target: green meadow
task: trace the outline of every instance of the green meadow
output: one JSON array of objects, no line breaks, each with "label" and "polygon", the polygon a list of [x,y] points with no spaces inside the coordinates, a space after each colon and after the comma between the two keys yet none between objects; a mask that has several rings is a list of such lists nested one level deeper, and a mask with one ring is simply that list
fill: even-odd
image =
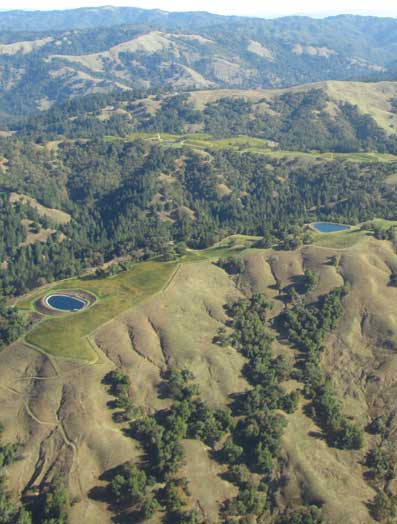
[{"label": "green meadow", "polygon": [[[93,362],[97,358],[94,347],[90,340],[90,335],[98,328],[118,315],[164,289],[171,281],[178,267],[178,262],[169,262],[149,261],[135,264],[132,269],[111,277],[97,278],[90,275],[80,278],[74,278],[61,281],[40,290],[33,292],[17,301],[17,307],[23,312],[31,312],[35,310],[35,304],[40,298],[56,291],[67,290],[81,290],[91,292],[96,298],[96,303],[79,312],[66,313],[61,316],[47,316],[30,331],[25,337],[25,342],[32,347],[56,357]],[[228,255],[236,255],[244,253],[258,237],[247,237],[240,235],[234,235],[210,248],[199,251],[189,250],[185,256],[181,258],[180,263],[198,262],[208,259],[214,259]]]},{"label": "green meadow", "polygon": [[[337,160],[344,160],[359,163],[386,162],[397,162],[397,156],[386,153],[360,152],[355,153],[313,152],[290,151],[277,149],[277,143],[264,139],[242,135],[226,138],[222,138],[218,139],[206,133],[189,133],[181,134],[136,132],[130,134],[127,139],[131,141],[140,139],[163,145],[166,147],[173,147],[178,148],[186,146],[193,149],[204,150],[233,150],[241,152],[249,152],[267,155],[273,158],[294,158],[328,160],[332,161]],[[107,141],[124,140],[118,137],[110,136],[106,136]]]},{"label": "green meadow", "polygon": [[[137,264],[130,270],[108,278],[91,278],[90,276],[62,281],[50,287],[51,292],[59,290],[76,289],[81,289],[89,291],[97,297],[97,301],[91,306],[80,312],[68,313],[58,317],[49,317],[38,324],[26,335],[25,340],[28,344],[54,356],[75,360],[94,361],[97,357],[88,337],[99,327],[119,314],[163,289],[171,278],[177,267],[176,263],[143,262]],[[17,307],[23,310],[34,308],[34,303],[43,293],[32,294],[29,298],[17,302]]]}]

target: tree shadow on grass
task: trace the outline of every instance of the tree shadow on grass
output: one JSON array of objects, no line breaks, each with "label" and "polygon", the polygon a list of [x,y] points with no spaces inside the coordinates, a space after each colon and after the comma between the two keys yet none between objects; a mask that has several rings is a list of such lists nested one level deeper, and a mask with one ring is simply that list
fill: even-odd
[{"label": "tree shadow on grass", "polygon": [[284,288],[284,291],[287,292],[294,288],[297,293],[301,295],[305,293],[306,288],[305,281],[305,276],[303,275],[294,275],[294,276],[290,278],[291,284],[290,284]]},{"label": "tree shadow on grass", "polygon": [[140,512],[136,510],[132,504],[117,503],[111,489],[110,484],[117,474],[121,472],[123,465],[119,465],[104,472],[98,479],[107,483],[105,486],[96,486],[91,489],[88,494],[90,499],[107,504],[108,508],[115,514],[112,518],[112,522],[119,524],[123,524],[127,522],[133,522],[137,524],[144,521],[142,520]]},{"label": "tree shadow on grass", "polygon": [[320,431],[309,431],[307,435],[317,440],[327,441],[327,439],[325,435]]}]

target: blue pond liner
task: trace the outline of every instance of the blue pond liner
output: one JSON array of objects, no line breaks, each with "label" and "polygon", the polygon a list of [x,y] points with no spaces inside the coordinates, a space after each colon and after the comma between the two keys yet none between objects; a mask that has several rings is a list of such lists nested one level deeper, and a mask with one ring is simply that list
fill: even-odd
[{"label": "blue pond liner", "polygon": [[46,302],[49,307],[62,311],[77,311],[83,309],[87,304],[85,301],[79,298],[68,295],[58,294],[53,294],[46,299]]},{"label": "blue pond liner", "polygon": [[330,233],[344,231],[348,230],[352,227],[349,226],[335,223],[325,222],[317,222],[313,224],[313,226],[318,232],[323,233]]}]

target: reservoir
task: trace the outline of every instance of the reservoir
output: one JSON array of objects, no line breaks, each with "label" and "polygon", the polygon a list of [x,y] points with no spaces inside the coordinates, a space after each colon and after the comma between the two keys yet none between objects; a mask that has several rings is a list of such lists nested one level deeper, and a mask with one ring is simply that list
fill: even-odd
[{"label": "reservoir", "polygon": [[68,295],[60,294],[53,294],[46,298],[46,303],[50,308],[68,312],[81,310],[88,304],[83,300],[79,298]]},{"label": "reservoir", "polygon": [[340,224],[327,222],[317,222],[311,225],[315,228],[315,230],[321,233],[331,233],[349,230],[351,226],[348,226]]}]

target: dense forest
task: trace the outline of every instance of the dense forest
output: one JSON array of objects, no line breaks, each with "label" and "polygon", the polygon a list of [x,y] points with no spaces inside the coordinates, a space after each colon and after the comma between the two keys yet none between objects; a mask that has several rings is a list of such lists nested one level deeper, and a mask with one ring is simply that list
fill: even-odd
[{"label": "dense forest", "polygon": [[[261,155],[228,151],[213,151],[207,156],[187,148],[166,148],[140,140],[131,141],[98,139],[60,142],[55,150],[13,138],[1,140],[0,154],[7,160],[0,181],[3,192],[3,233],[0,276],[2,294],[15,296],[43,283],[78,274],[84,268],[98,265],[117,256],[128,255],[135,259],[158,254],[169,257],[173,244],[184,243],[193,248],[205,248],[229,234],[271,235],[283,242],[287,248],[299,245],[300,239],[299,227],[308,222],[319,219],[356,223],[377,217],[396,218],[394,187],[385,184],[385,179],[396,170],[393,163],[358,164],[346,161],[304,161],[285,159],[271,159]],[[71,222],[55,225],[48,218],[39,216],[26,205],[16,207],[6,201],[11,191],[32,196],[49,208],[59,208],[71,215]],[[21,217],[33,219],[39,229],[52,226],[55,232],[45,241],[21,245],[24,235],[21,225]]]},{"label": "dense forest", "polygon": [[[152,91],[140,91],[128,93],[115,93],[108,95],[94,95],[78,98],[57,106],[31,118],[23,119],[14,127],[20,134],[38,142],[64,137],[73,138],[90,138],[102,136],[113,136],[126,137],[133,132],[146,132],[184,134],[192,128],[199,129],[217,138],[243,135],[270,140],[281,150],[350,152],[371,151],[397,153],[397,136],[388,134],[379,126],[371,115],[360,112],[357,107],[349,103],[333,101],[324,89],[309,88],[300,92],[288,91],[269,100],[265,98],[256,102],[242,97],[224,97],[214,102],[208,102],[202,110],[194,109],[189,94],[166,95]],[[336,116],[326,108],[331,102],[336,104]],[[159,106],[154,114],[147,109],[150,103],[155,103]],[[102,118],[103,109],[112,108],[109,118]]]}]

